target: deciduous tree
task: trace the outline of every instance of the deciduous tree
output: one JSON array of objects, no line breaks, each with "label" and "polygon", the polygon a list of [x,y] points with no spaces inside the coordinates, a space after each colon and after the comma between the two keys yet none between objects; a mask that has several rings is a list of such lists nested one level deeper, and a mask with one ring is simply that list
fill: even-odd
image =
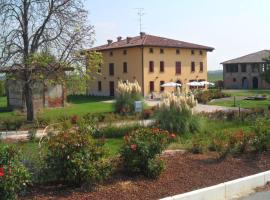
[{"label": "deciduous tree", "polygon": [[88,24],[88,14],[84,7],[83,0],[0,0],[0,67],[4,67],[13,72],[14,68],[19,71],[23,82],[23,93],[25,98],[27,111],[27,120],[33,121],[34,117],[33,96],[33,86],[36,81],[45,80],[52,73],[62,72],[64,68],[69,67],[77,68],[88,65],[84,57],[79,52],[83,49],[91,47],[93,40],[94,31],[92,26]]}]

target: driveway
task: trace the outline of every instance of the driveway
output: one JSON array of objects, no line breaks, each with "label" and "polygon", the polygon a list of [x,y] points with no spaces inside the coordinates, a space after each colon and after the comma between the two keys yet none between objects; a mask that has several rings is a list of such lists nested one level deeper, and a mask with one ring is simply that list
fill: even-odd
[{"label": "driveway", "polygon": [[247,197],[242,198],[238,200],[270,200],[270,191],[265,191],[267,192],[261,192],[255,193]]},{"label": "driveway", "polygon": [[[194,109],[195,112],[199,113],[204,112],[209,113],[217,111],[231,111],[236,110],[237,112],[239,108],[235,107],[230,107],[218,106],[212,105],[198,104]],[[145,100],[146,104],[150,106],[154,106],[158,105],[160,101],[154,100]],[[241,107],[241,111],[247,109],[242,109]]]}]

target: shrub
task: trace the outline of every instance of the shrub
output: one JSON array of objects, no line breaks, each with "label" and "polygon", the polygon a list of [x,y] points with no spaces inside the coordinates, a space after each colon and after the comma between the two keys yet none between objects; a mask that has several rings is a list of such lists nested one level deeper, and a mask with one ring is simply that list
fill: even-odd
[{"label": "shrub", "polygon": [[141,92],[141,88],[136,80],[134,83],[119,81],[118,84],[116,101],[115,105],[116,109],[116,112],[123,114],[133,113],[134,111],[134,102],[137,101],[142,100]]},{"label": "shrub", "polygon": [[183,134],[190,133],[194,133],[200,130],[200,118],[192,114],[192,108],[196,105],[196,101],[194,100],[194,96],[185,97],[183,96],[176,96],[173,94],[166,94],[163,98],[155,114],[157,120],[161,128],[167,130],[171,132],[175,132]]},{"label": "shrub", "polygon": [[220,90],[207,90],[203,91],[198,91],[200,92],[196,93],[196,96],[195,96],[199,103],[201,103],[205,104],[213,99],[217,99],[222,98],[229,97],[232,95],[223,92]]},{"label": "shrub", "polygon": [[145,109],[143,112],[143,119],[147,119],[151,118],[154,114],[154,111],[151,109]]},{"label": "shrub", "polygon": [[104,149],[102,144],[92,138],[91,134],[77,131],[65,131],[67,132],[62,132],[49,138],[47,146],[48,146],[48,152],[46,158],[47,169],[51,178],[63,182],[75,184],[92,183],[104,180],[110,173],[112,169],[109,161],[105,157],[106,153]]},{"label": "shrub", "polygon": [[20,160],[21,158],[20,152],[14,147],[5,145],[0,145],[0,199],[6,200],[7,199],[16,199],[19,192],[20,192],[29,184],[31,179],[30,174]]},{"label": "shrub", "polygon": [[121,156],[123,159],[124,168],[128,173],[137,174],[142,174],[150,178],[154,178],[158,177],[164,168],[164,163],[158,157],[167,146],[171,140],[175,137],[175,134],[169,134],[169,132],[156,129],[141,128],[137,130],[133,131],[129,135],[125,135],[125,143],[121,150]]},{"label": "shrub", "polygon": [[101,137],[110,138],[120,138],[124,137],[125,134],[134,130],[138,129],[140,126],[137,124],[133,124],[135,125],[128,125],[119,127],[113,126],[109,126],[99,129],[101,130],[95,133],[97,134],[94,134],[94,138],[103,138]]},{"label": "shrub", "polygon": [[260,152],[270,150],[270,117],[259,117],[255,122],[253,128],[255,134],[253,140],[251,141],[252,147],[256,150],[254,151]]},{"label": "shrub", "polygon": [[9,130],[16,130],[20,129],[24,122],[24,119],[22,118],[12,118],[8,117],[10,118],[3,119],[1,123],[2,124],[3,124],[4,129]]}]

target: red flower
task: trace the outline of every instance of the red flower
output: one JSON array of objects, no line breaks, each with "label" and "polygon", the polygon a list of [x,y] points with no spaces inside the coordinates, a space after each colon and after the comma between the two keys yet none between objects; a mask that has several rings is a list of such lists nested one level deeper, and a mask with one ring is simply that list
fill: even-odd
[{"label": "red flower", "polygon": [[137,147],[137,145],[135,144],[131,144],[130,147],[133,151],[136,151]]},{"label": "red flower", "polygon": [[176,134],[172,133],[171,135],[170,133],[170,138],[174,138],[172,139],[176,138]]},{"label": "red flower", "polygon": [[4,170],[4,168],[2,166],[0,169],[0,177],[3,177],[5,175]]},{"label": "red flower", "polygon": [[159,132],[159,129],[157,128],[152,128],[152,133],[154,133],[154,134]]}]

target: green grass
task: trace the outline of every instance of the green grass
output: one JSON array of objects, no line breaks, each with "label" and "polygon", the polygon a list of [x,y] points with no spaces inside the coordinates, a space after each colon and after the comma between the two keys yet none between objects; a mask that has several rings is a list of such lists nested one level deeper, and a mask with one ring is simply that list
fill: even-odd
[{"label": "green grass", "polygon": [[[105,100],[109,100],[112,98],[101,97],[79,96],[70,96],[68,99],[69,102],[67,106],[62,108],[56,108],[44,109],[42,112],[38,113],[38,117],[42,119],[56,119],[65,116],[69,116],[76,115],[80,116],[84,115],[88,113],[98,113],[113,112],[114,108],[113,103],[107,103],[101,102]],[[19,113],[12,111],[7,110],[6,105],[7,105],[6,101],[6,97],[0,97],[0,120],[6,118],[11,118],[13,119],[25,117],[20,113]]]},{"label": "green grass", "polygon": [[108,151],[110,156],[117,155],[119,153],[120,149],[123,144],[123,139],[121,138],[109,138],[108,140],[107,138],[104,146]]},{"label": "green grass", "polygon": [[193,139],[197,138],[201,141],[202,141],[206,144],[210,144],[211,140],[215,134],[222,134],[226,132],[231,132],[239,130],[242,130],[246,132],[250,132],[253,125],[251,122],[231,121],[226,121],[212,120],[205,118],[201,118],[201,122],[202,126],[200,130],[200,133],[194,134],[187,134],[178,136],[176,142],[173,143],[169,145],[168,149],[174,150],[175,149],[191,149],[193,144]]},{"label": "green grass", "polygon": [[[209,105],[215,105],[229,107],[233,107],[234,105],[234,97],[236,97],[236,102],[235,104],[238,108],[239,104],[241,108],[262,108],[267,109],[270,104],[270,90],[223,90],[223,92],[233,95],[230,98],[222,100],[217,100],[209,103]],[[266,95],[268,99],[266,100],[243,100],[244,97],[252,96],[256,96],[257,95]]]},{"label": "green grass", "polygon": [[[38,160],[39,156],[39,152],[40,150],[38,141],[27,141],[29,142],[10,143],[7,145],[15,145],[17,149],[18,149],[21,151],[23,159],[31,161]],[[105,142],[104,147],[108,152],[109,156],[113,156],[118,154],[121,147],[123,143],[123,139],[112,139],[108,138]],[[3,145],[5,143],[0,143],[0,145]],[[41,150],[44,150],[44,145],[42,147],[43,149]]]},{"label": "green grass", "polygon": [[223,80],[223,76],[218,74],[209,74],[208,77],[208,81],[210,82],[214,82],[219,80]]},{"label": "green grass", "polygon": [[44,111],[38,114],[38,117],[43,118],[59,118],[63,116],[71,116],[73,115],[82,116],[89,113],[100,113],[113,112],[114,108],[113,103],[109,103],[101,102],[107,100],[111,100],[111,98],[103,97],[99,97],[79,96],[70,96],[69,99],[70,104],[66,107],[62,108],[56,108],[44,109]]},{"label": "green grass", "polygon": [[220,80],[223,80],[223,72],[219,70],[215,71],[209,71],[208,74],[208,81],[213,82]]}]

